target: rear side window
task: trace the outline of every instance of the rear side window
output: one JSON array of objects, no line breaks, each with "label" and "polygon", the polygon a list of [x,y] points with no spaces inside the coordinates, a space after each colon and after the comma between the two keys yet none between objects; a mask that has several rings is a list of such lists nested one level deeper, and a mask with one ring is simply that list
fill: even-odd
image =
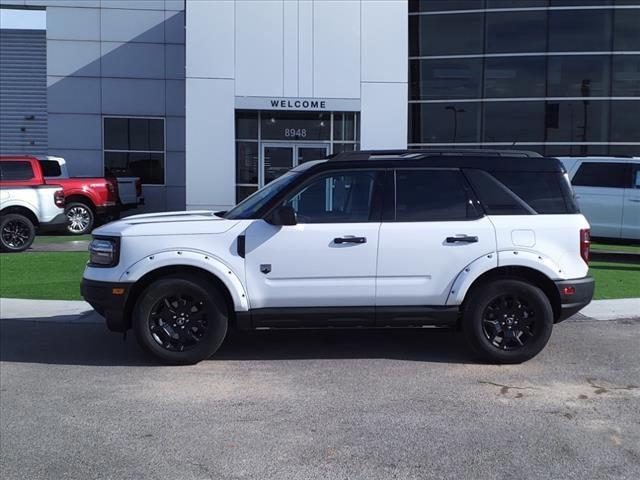
[{"label": "rear side window", "polygon": [[41,160],[39,161],[44,177],[58,177],[62,174],[61,170],[60,165],[57,161],[51,160]]},{"label": "rear side window", "polygon": [[578,211],[573,204],[571,192],[562,174],[550,172],[524,172],[514,171],[512,172],[492,172],[492,175],[523,200],[538,214],[556,214],[575,213]]},{"label": "rear side window", "polygon": [[5,181],[16,181],[29,180],[34,178],[34,174],[30,163],[26,161],[4,161],[0,163],[0,180]]},{"label": "rear side window", "polygon": [[585,186],[615,188],[631,188],[631,165],[623,163],[586,162],[581,164],[572,181],[573,186]]},{"label": "rear side window", "polygon": [[454,170],[397,170],[395,174],[396,206],[395,220],[399,222],[465,220],[479,217],[461,172]]}]

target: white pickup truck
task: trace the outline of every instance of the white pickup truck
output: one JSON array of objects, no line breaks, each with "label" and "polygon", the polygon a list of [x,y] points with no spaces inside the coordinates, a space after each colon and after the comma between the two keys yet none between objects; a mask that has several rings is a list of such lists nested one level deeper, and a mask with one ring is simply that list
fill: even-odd
[{"label": "white pickup truck", "polygon": [[2,251],[11,252],[18,252],[23,251],[30,247],[35,237],[36,227],[40,231],[55,230],[64,226],[67,220],[64,210],[64,197],[62,188],[58,186],[43,185],[41,186],[25,186],[7,187],[3,186],[0,190],[0,246]]}]

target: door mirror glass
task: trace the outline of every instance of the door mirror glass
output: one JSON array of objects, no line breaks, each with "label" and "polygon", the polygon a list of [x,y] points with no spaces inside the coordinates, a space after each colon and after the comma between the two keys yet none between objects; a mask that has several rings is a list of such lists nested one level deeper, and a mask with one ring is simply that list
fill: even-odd
[{"label": "door mirror glass", "polygon": [[292,207],[288,205],[282,205],[277,208],[270,216],[267,220],[272,225],[278,226],[297,225],[296,215]]}]

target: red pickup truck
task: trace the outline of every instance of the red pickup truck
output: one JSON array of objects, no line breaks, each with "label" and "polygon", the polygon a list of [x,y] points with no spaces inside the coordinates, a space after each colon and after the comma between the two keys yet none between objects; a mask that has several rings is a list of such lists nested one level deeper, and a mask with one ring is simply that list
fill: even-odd
[{"label": "red pickup truck", "polygon": [[[0,156],[0,162],[18,159],[29,161],[32,177],[19,182],[13,181],[12,185],[30,186],[46,184],[62,186],[65,197],[65,212],[69,221],[66,228],[69,233],[79,235],[89,233],[98,219],[105,220],[119,217],[121,211],[126,208],[120,200],[118,192],[118,183],[116,179],[98,178],[69,178],[67,174],[64,160],[56,157],[48,157],[38,158],[31,156]],[[140,186],[136,185],[136,196],[141,198]],[[136,198],[136,203],[143,203]]]}]

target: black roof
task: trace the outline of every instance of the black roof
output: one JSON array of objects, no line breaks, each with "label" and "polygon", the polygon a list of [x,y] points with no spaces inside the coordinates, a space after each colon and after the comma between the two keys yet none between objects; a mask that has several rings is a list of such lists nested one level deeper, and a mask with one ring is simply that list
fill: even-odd
[{"label": "black roof", "polygon": [[464,168],[496,171],[561,172],[565,172],[563,165],[558,159],[550,157],[544,157],[534,152],[507,150],[484,150],[444,149],[442,150],[369,150],[340,153],[331,157],[326,161],[318,162],[317,166],[324,164],[324,168],[337,166],[338,161],[341,168],[379,167],[383,165],[391,167],[415,167]]}]

